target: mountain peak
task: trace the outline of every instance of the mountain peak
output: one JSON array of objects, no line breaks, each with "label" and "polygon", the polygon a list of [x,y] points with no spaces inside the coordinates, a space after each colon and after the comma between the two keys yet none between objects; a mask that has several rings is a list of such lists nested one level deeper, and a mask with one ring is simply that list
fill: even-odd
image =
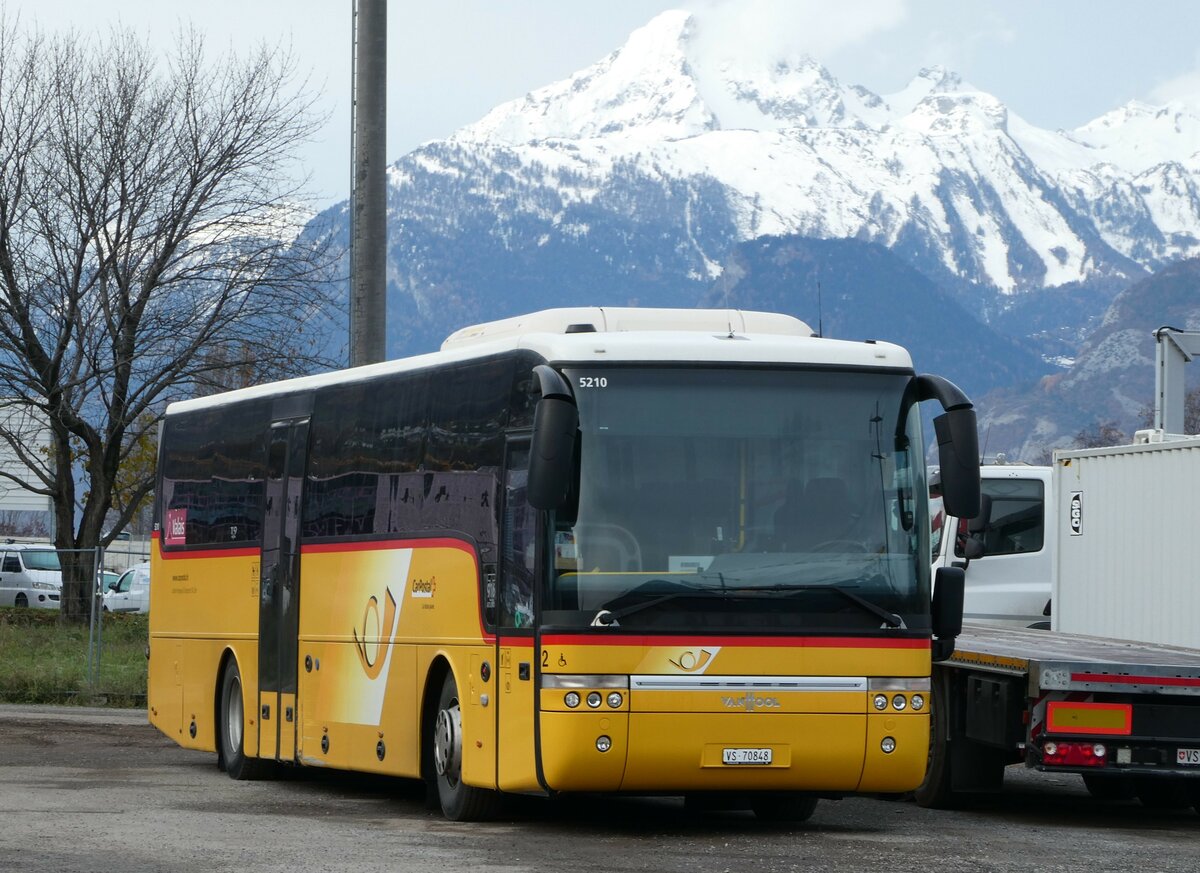
[{"label": "mountain peak", "polygon": [[682,138],[715,128],[715,121],[699,97],[685,51],[692,29],[692,15],[680,10],[667,10],[633,32],[623,46],[595,64],[567,78],[497,107],[480,121],[455,133],[454,141],[498,141],[515,145],[542,140],[599,138],[620,135],[648,142]]},{"label": "mountain peak", "polygon": [[942,65],[933,65],[919,70],[915,79],[928,81],[934,89],[942,91],[955,90],[963,85],[962,80],[959,74]]}]

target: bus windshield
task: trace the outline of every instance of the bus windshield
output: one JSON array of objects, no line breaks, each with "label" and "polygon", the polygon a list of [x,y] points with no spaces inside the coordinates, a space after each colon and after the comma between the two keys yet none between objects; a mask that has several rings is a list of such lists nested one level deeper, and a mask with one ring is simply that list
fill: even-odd
[{"label": "bus windshield", "polygon": [[553,515],[551,567],[542,599],[542,624],[661,631],[725,630],[767,633],[927,630],[929,626],[929,520],[918,411],[904,396],[911,375],[897,371],[614,366],[565,369],[579,406],[581,431],[579,484],[570,507]]}]

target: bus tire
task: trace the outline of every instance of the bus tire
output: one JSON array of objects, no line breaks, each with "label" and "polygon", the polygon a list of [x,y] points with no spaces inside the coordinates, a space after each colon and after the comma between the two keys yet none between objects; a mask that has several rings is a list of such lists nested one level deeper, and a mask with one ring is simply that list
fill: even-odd
[{"label": "bus tire", "polygon": [[947,671],[934,668],[929,705],[930,728],[928,761],[925,777],[922,783],[914,792],[914,798],[920,807],[945,809],[956,808],[961,802],[961,798],[953,789],[951,759],[949,740],[951,724],[952,704],[950,700],[951,684]]},{"label": "bus tire", "polygon": [[499,803],[498,794],[494,791],[466,785],[461,780],[462,758],[462,738],[461,711],[456,683],[452,672],[446,672],[428,740],[433,756],[434,778],[439,803],[446,818],[453,821],[477,821],[489,819],[496,813]]},{"label": "bus tire", "polygon": [[244,751],[244,690],[236,660],[231,658],[224,671],[221,684],[219,732],[218,766],[222,766],[229,776],[236,780],[250,780],[262,778],[267,775],[268,763],[257,759],[248,758]]},{"label": "bus tire", "polygon": [[752,798],[750,806],[759,821],[782,823],[800,823],[808,820],[814,814],[818,801],[816,796],[798,795],[769,795]]}]

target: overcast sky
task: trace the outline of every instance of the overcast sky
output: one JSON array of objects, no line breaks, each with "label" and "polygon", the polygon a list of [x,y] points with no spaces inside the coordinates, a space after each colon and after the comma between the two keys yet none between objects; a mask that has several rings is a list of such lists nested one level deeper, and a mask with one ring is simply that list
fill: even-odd
[{"label": "overcast sky", "polygon": [[[504,0],[441,0],[433,3],[392,1],[389,7],[388,160],[394,160],[423,142],[444,137],[501,103],[584,68],[622,44],[630,32],[666,8],[692,8],[714,24],[778,50],[811,52],[844,84],[860,84],[882,95],[899,89],[924,65],[943,64],[995,96],[1032,123],[1051,128],[1073,128],[1134,98],[1155,103],[1178,98],[1200,103],[1200,4],[1178,0],[996,0]],[[262,41],[291,43],[330,117],[321,137],[302,155],[317,205],[326,205],[348,196],[351,0],[198,0],[192,3],[145,0],[0,0],[0,7],[46,29],[102,33],[112,24],[124,25],[167,45],[180,24],[192,23],[208,35],[213,50],[244,47]]]}]

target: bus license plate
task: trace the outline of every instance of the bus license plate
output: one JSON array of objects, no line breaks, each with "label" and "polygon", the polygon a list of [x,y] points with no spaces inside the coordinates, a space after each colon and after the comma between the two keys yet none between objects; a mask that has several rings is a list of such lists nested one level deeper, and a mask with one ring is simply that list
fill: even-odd
[{"label": "bus license plate", "polygon": [[772,761],[772,748],[724,748],[722,763],[726,765],[770,765]]},{"label": "bus license plate", "polygon": [[1185,766],[1200,766],[1200,749],[1181,748],[1177,750],[1177,764]]}]

